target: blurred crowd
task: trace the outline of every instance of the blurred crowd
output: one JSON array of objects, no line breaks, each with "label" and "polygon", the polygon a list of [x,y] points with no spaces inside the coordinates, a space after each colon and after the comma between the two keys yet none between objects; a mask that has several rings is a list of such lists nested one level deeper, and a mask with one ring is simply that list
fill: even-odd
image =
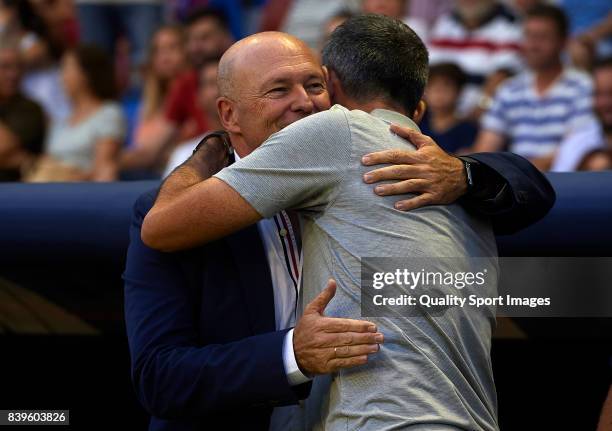
[{"label": "blurred crowd", "polygon": [[161,178],[187,158],[204,133],[221,128],[216,111],[218,59],[234,41],[258,31],[279,30],[298,36],[319,51],[335,27],[357,13],[378,13],[401,19],[413,28],[426,43],[430,52],[430,76],[425,95],[428,108],[420,127],[448,152],[458,154],[477,151],[511,151],[530,159],[541,171],[612,170],[612,2],[608,0],[233,0],[125,0],[0,0],[0,181],[105,181]]}]

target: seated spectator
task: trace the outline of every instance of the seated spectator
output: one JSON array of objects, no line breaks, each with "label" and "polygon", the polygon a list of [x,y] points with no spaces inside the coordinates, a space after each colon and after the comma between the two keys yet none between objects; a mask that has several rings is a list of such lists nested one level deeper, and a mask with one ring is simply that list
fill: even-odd
[{"label": "seated spectator", "polygon": [[71,0],[30,0],[36,12],[41,18],[46,36],[44,40],[47,45],[49,52],[47,60],[34,69],[28,70],[23,79],[22,86],[24,94],[41,105],[51,123],[65,120],[70,112],[70,107],[66,96],[61,84],[60,61],[66,50],[75,46],[78,35],[74,6]]},{"label": "seated spectator", "polygon": [[105,50],[114,59],[117,55],[117,44],[119,36],[126,36],[128,42],[129,68],[133,72],[131,76],[132,86],[138,86],[139,73],[135,73],[143,64],[146,57],[146,51],[150,40],[162,21],[164,2],[160,0],[75,0],[80,26],[81,39],[84,43],[97,45]]},{"label": "seated spectator", "polygon": [[495,96],[491,107],[483,117],[475,151],[496,151],[503,150],[507,142],[509,150],[529,159],[541,170],[548,170],[563,139],[582,128],[592,125],[596,121],[592,111],[592,85],[589,76],[583,73],[563,66],[561,59],[567,36],[568,27],[566,15],[558,8],[548,5],[539,5],[527,14],[524,24],[524,54],[529,70],[503,83]]},{"label": "seated spectator", "polygon": [[71,115],[65,122],[53,125],[46,146],[46,153],[35,165],[27,180],[32,181],[111,181],[117,179],[118,165],[118,153],[124,138],[124,124],[120,108],[113,100],[116,91],[115,86],[112,61],[104,51],[94,46],[82,45],[66,53],[62,61],[62,76],[63,84],[73,108]]},{"label": "seated spectator", "polygon": [[210,129],[206,121],[206,114],[197,100],[198,84],[198,70],[203,64],[212,59],[218,59],[232,43],[233,40],[225,16],[214,9],[197,9],[189,18],[187,24],[187,35],[186,50],[190,68],[176,79],[172,84],[165,102],[164,110],[165,124],[159,135],[155,138],[156,142],[145,144],[154,148],[159,148],[165,153],[171,150],[176,143],[186,141],[202,134]]},{"label": "seated spectator", "polygon": [[317,49],[317,45],[321,39],[321,23],[325,22],[340,11],[349,10],[355,13],[359,11],[358,5],[359,1],[349,0],[267,0],[262,12],[260,31],[282,31],[293,35],[299,38],[308,44],[312,49]]},{"label": "seated spectator", "polygon": [[43,111],[39,105],[23,96],[20,91],[21,64],[19,51],[17,46],[0,45],[0,181],[16,181],[20,179],[21,175],[20,171],[31,159],[35,155],[41,152],[44,140],[46,124]]},{"label": "seated spectator", "polygon": [[590,70],[595,60],[612,55],[612,2],[605,0],[590,1],[585,4],[584,0],[560,0],[559,4],[570,18],[570,39],[568,49],[572,62],[575,67],[585,70]]},{"label": "seated spectator", "polygon": [[596,126],[585,128],[564,141],[555,160],[552,170],[559,171],[588,170],[605,170],[612,169],[612,56],[596,63],[593,70],[594,84],[594,110],[599,122]]},{"label": "seated spectator", "polygon": [[28,70],[37,67],[46,62],[49,54],[49,48],[46,42],[47,36],[47,30],[42,19],[38,16],[28,0],[0,0],[0,42],[13,44],[19,49],[22,59],[23,67]]},{"label": "seated spectator", "polygon": [[481,95],[480,90],[488,76],[501,69],[519,70],[522,66],[520,59],[521,28],[517,19],[507,7],[494,0],[457,0],[454,10],[440,17],[429,34],[430,65],[448,61],[457,64],[468,76],[468,82],[461,97],[459,109],[461,113],[468,114],[476,107]]},{"label": "seated spectator", "polygon": [[410,16],[408,16],[408,12],[410,4],[410,0],[363,0],[362,5],[362,13],[371,13],[383,15],[403,21],[412,28],[423,41],[427,41],[427,24],[424,20]]},{"label": "seated spectator", "polygon": [[[216,103],[219,96],[219,92],[217,84],[218,60],[210,60],[201,67],[199,78],[198,101],[203,110],[207,113],[207,123],[210,127],[209,131],[221,130],[222,126],[218,116]],[[197,145],[206,134],[202,134],[186,142],[177,145],[169,157],[164,173],[164,177],[168,175],[171,171],[188,159]]]},{"label": "seated spectator", "polygon": [[409,0],[408,10],[409,16],[410,16],[425,22],[428,28],[432,26],[438,18],[451,10],[456,0]]},{"label": "seated spectator", "polygon": [[460,94],[467,77],[457,65],[450,63],[441,63],[431,67],[425,93],[427,108],[426,114],[420,124],[421,129],[423,133],[430,136],[446,151],[450,153],[457,153],[473,145],[477,134],[477,126],[472,122],[461,119],[457,112],[457,106]]},{"label": "seated spectator", "polygon": [[519,18],[523,18],[533,7],[537,6],[546,2],[546,0],[513,0],[510,2],[510,6],[514,12],[518,15]]},{"label": "seated spectator", "polygon": [[323,48],[329,39],[331,35],[336,28],[347,20],[351,18],[355,15],[354,13],[347,9],[348,10],[341,10],[326,20],[322,28],[322,36],[319,43],[319,52],[321,52]]},{"label": "seated spectator", "polygon": [[156,138],[162,133],[165,125],[164,112],[164,104],[170,87],[174,79],[182,73],[187,67],[186,55],[184,49],[184,37],[182,29],[176,26],[165,26],[158,30],[154,36],[151,44],[150,57],[147,62],[142,99],[138,112],[138,121],[135,128],[131,147],[122,153],[120,163],[121,170],[133,171],[138,170],[157,171],[164,162],[161,152],[161,148],[154,146],[160,143]]}]

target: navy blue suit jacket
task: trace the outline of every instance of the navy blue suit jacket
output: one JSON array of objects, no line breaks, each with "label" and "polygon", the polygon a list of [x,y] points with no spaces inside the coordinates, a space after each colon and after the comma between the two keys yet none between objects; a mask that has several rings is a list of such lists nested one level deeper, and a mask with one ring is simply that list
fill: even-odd
[{"label": "navy blue suit jacket", "polygon": [[175,253],[158,252],[144,245],[140,236],[142,220],[154,203],[156,190],[141,196],[135,204],[130,230],[130,242],[125,273],[125,316],[132,363],[132,379],[139,400],[152,417],[149,430],[232,430],[236,429],[267,430],[271,411],[275,405],[296,403],[309,392],[309,383],[292,389],[287,380],[282,359],[283,340],[287,331],[276,331],[272,285],[269,268],[257,227],[252,226],[225,238],[192,250]]},{"label": "navy blue suit jacket", "polygon": [[489,216],[496,235],[505,235],[514,233],[532,224],[541,219],[548,213],[555,203],[556,197],[555,191],[546,177],[532,164],[527,160],[515,154],[508,152],[499,152],[497,153],[477,153],[469,154],[468,157],[473,159],[497,172],[507,183],[506,189],[493,199],[480,202],[463,199],[459,200],[465,207],[480,215]]},{"label": "navy blue suit jacket", "polygon": [[[162,253],[143,245],[140,234],[143,218],[152,206],[157,192],[152,191],[140,197],[135,205],[130,231],[130,242],[125,273],[125,314],[132,364],[132,378],[139,401],[152,416],[150,430],[243,429],[256,430],[267,429],[272,406],[293,403],[309,394],[309,384],[293,389],[288,385],[282,360],[282,345],[286,331],[275,331],[275,321],[272,286],[268,265],[257,228],[253,226],[210,244],[187,251],[175,253]],[[507,181],[506,197],[483,202],[462,201],[464,205],[479,214],[490,216],[497,233],[515,231],[543,217],[554,203],[555,195],[547,179],[526,160],[509,153],[469,155],[474,159],[492,168]]]}]

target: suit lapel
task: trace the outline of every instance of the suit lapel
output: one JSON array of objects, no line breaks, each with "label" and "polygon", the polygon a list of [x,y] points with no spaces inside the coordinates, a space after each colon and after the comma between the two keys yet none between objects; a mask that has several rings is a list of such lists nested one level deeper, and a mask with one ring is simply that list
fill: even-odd
[{"label": "suit lapel", "polygon": [[227,241],[236,259],[239,270],[239,277],[244,296],[247,304],[247,309],[250,325],[254,333],[261,333],[275,330],[275,318],[273,289],[269,267],[258,228],[255,224],[227,237]]}]

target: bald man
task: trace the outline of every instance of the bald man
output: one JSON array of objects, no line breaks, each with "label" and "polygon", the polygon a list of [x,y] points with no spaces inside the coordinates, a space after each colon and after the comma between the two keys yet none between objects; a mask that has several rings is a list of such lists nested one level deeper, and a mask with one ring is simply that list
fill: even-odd
[{"label": "bald man", "polygon": [[[218,102],[220,116],[229,135],[237,158],[246,157],[244,161],[256,154],[255,150],[265,138],[299,119],[328,108],[329,98],[325,74],[312,55],[301,42],[287,35],[272,33],[248,38],[237,44],[227,52],[221,65],[219,82],[222,95]],[[172,174],[164,184],[155,205],[171,205],[175,198],[185,194],[185,184],[192,185],[208,177],[227,163],[228,154],[223,151],[225,146],[222,140],[210,140],[199,147],[192,158]],[[418,141],[420,148],[415,154],[407,150],[398,154],[403,157],[408,153],[411,161],[426,176],[444,171],[451,177],[441,181],[421,181],[419,187],[432,184],[445,190],[440,196],[449,199],[452,194],[458,196],[465,192],[465,175],[461,162],[442,153],[431,166],[417,161],[421,157],[429,160],[439,149],[430,142]],[[327,355],[320,358],[321,364],[337,358],[354,357],[356,350],[345,342],[338,345],[327,345]],[[301,347],[312,341],[298,333],[303,317],[294,330],[292,341],[297,362],[303,363],[299,353]],[[233,210],[241,211],[234,201],[216,201],[213,213],[219,210],[233,217],[240,217]],[[197,217],[202,216],[197,210],[199,203],[192,202],[193,208],[181,210],[193,213]],[[215,220],[215,228],[223,229],[224,222],[232,220]],[[401,192],[402,187],[412,187],[411,182],[397,186],[394,192]],[[437,196],[433,190],[422,194],[428,199]],[[388,170],[378,171],[379,176],[390,175]],[[316,364],[306,364],[309,369],[316,368]],[[290,154],[300,159],[299,151]],[[291,214],[287,214],[286,222],[291,221]],[[429,202],[424,199],[418,202],[422,204]],[[378,160],[382,156],[376,155],[373,159]],[[146,240],[147,233],[143,231],[143,236]],[[503,187],[509,186],[503,181]]]},{"label": "bald man", "polygon": [[[376,197],[361,179],[366,172],[360,161],[365,153],[404,146],[406,152],[413,148],[389,132],[389,123],[399,123],[405,128],[392,130],[409,135],[415,144],[423,143],[423,136],[412,132],[425,108],[421,98],[427,75],[427,50],[415,34],[403,23],[380,16],[368,15],[350,19],[335,31],[323,53],[330,72],[325,73],[299,41],[281,34],[260,34],[237,43],[225,54],[220,66],[218,112],[240,160],[204,182],[195,174],[191,185],[177,173],[167,181],[143,224],[142,238],[149,246],[171,251],[210,241],[288,209],[298,210],[302,223],[304,264],[302,294],[305,301],[313,300],[330,276],[338,281],[338,293],[327,309],[330,317],[360,318],[361,256],[416,257],[427,259],[445,256],[481,257],[484,270],[496,274],[496,246],[488,218],[474,216],[456,204],[423,207],[417,211],[401,212],[392,197]],[[414,319],[371,319],[385,336],[385,346],[365,364],[354,369],[339,369],[331,379],[317,378],[307,405],[306,427],[318,429],[374,429],[418,427],[424,428],[497,430],[497,406],[489,355],[491,329],[496,315],[491,307],[472,310],[456,307],[435,320],[425,312]],[[223,165],[228,154],[217,150],[221,145],[212,143],[199,149],[205,157]],[[331,358],[349,356],[352,348],[340,345],[330,348]],[[340,104],[325,112],[319,112],[329,92]],[[472,262],[458,262],[446,270],[466,272]],[[496,293],[495,279],[482,289],[488,296]],[[294,333],[293,344],[297,348],[302,341]],[[278,429],[291,429],[290,421]]]}]

